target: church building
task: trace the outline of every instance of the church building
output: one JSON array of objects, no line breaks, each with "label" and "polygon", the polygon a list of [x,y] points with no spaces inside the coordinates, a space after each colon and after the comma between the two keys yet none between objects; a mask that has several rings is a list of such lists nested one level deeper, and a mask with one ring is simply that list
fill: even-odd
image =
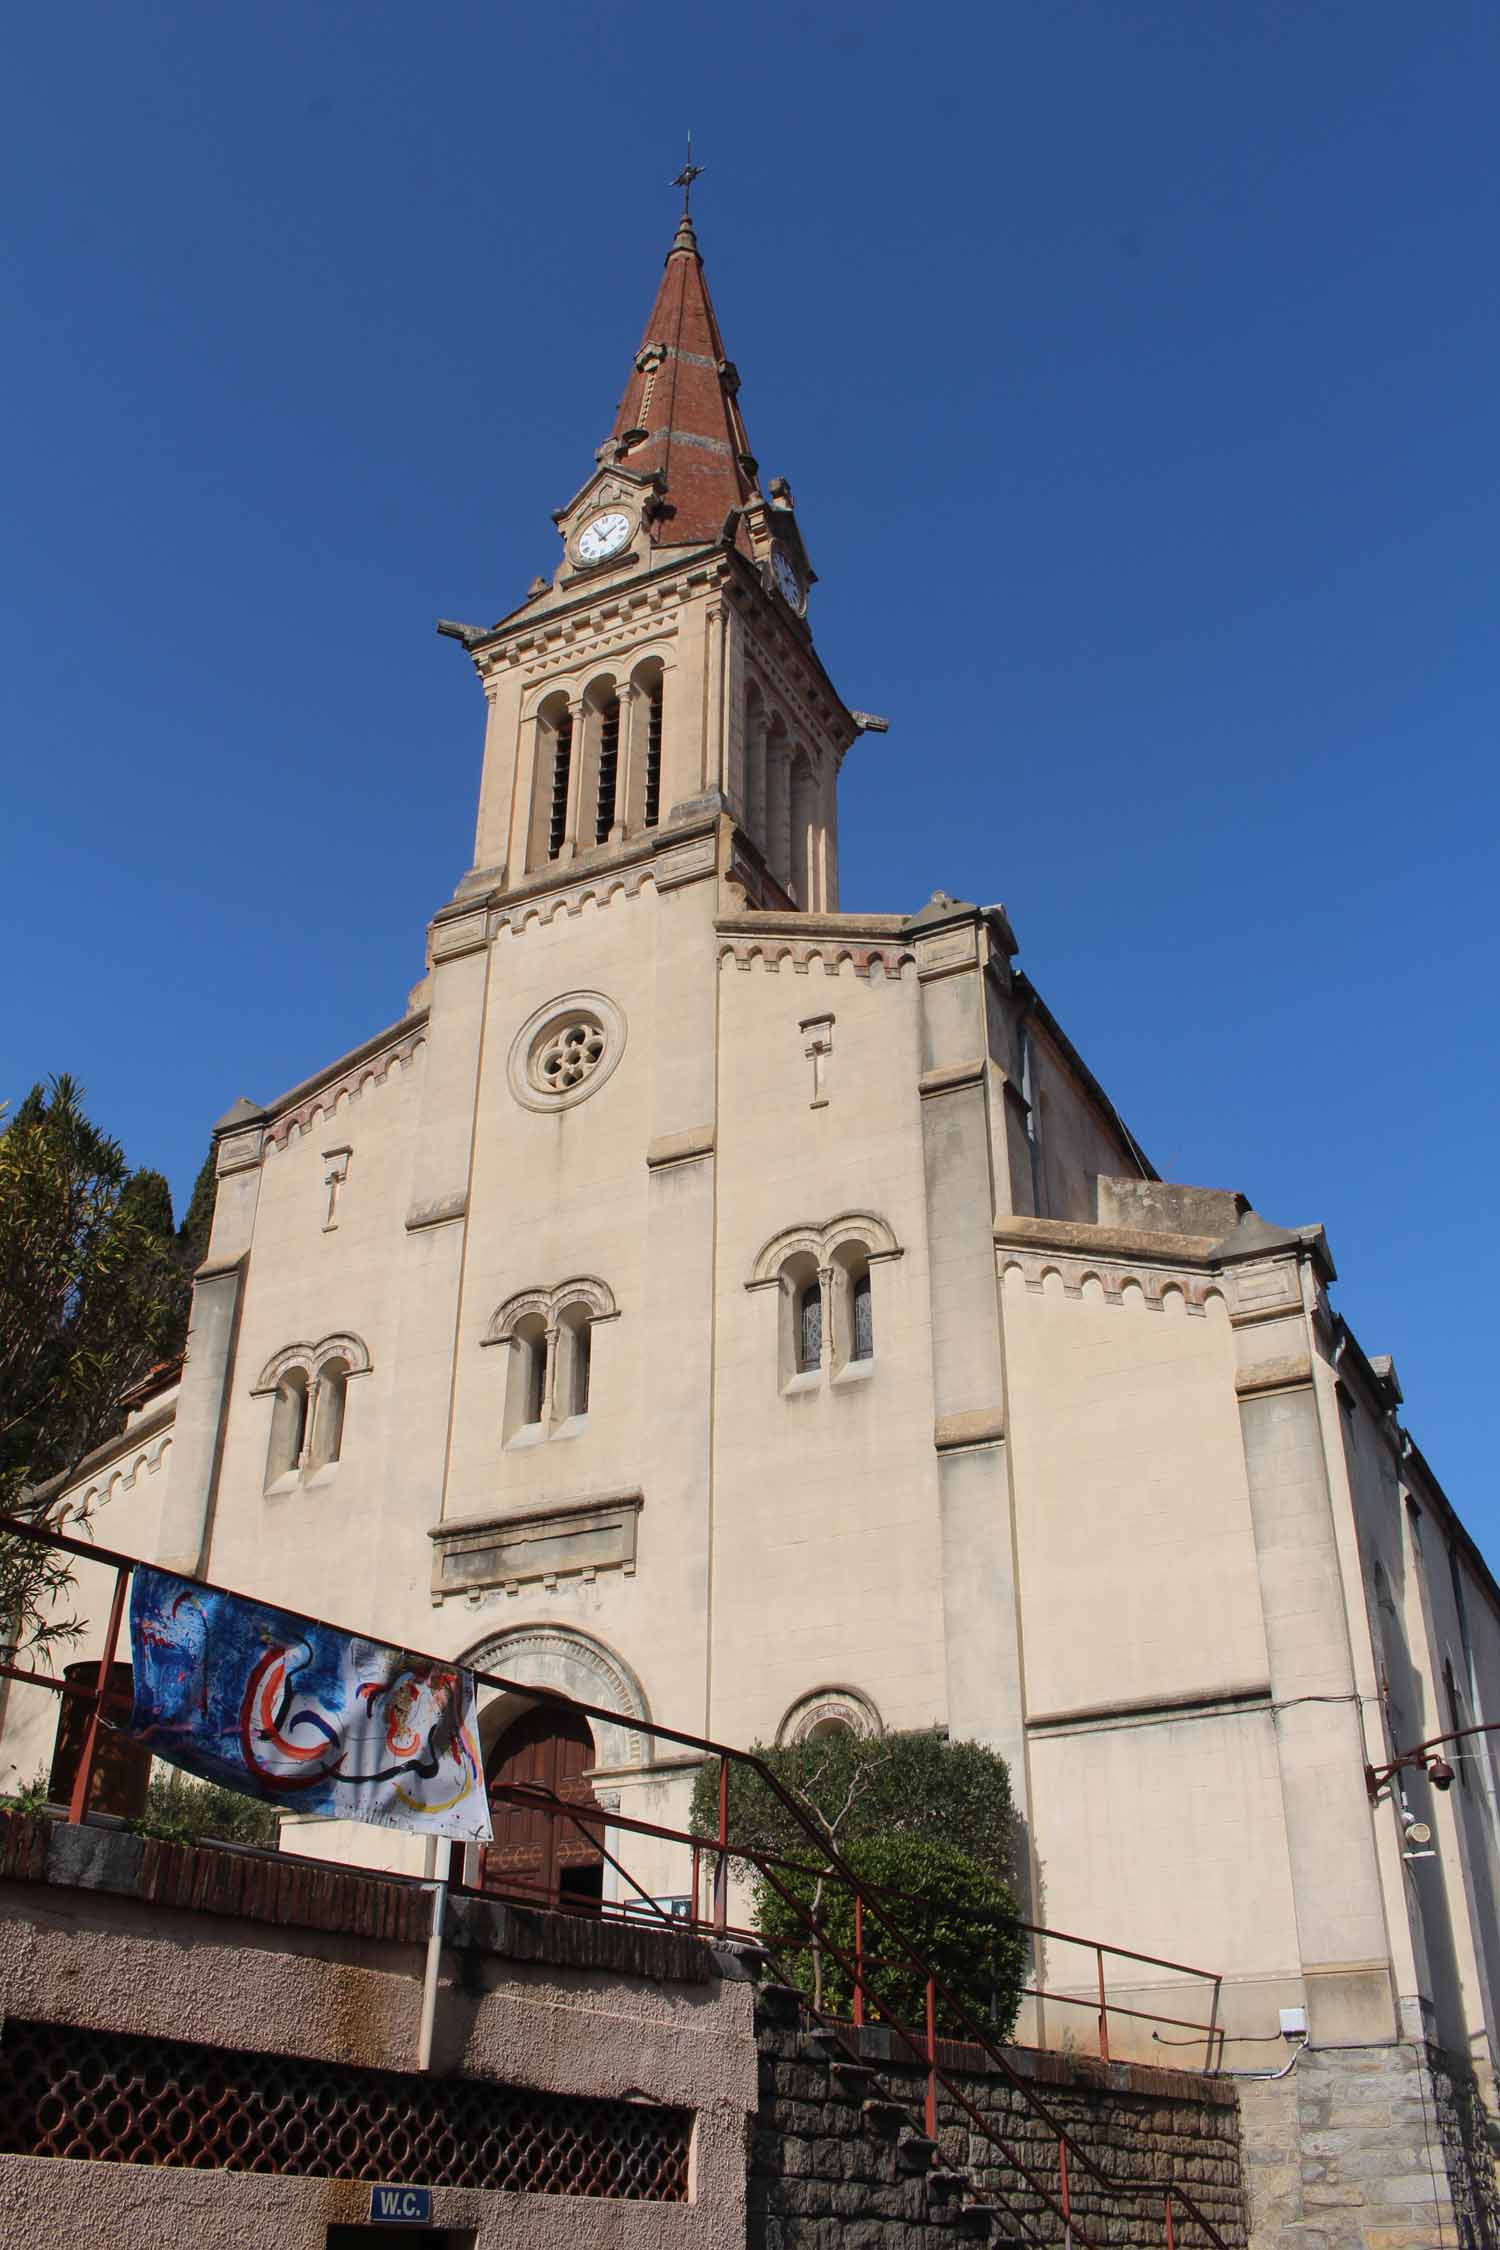
[{"label": "church building", "polygon": [[[841,911],[837,805],[843,761],[877,720],[846,705],[814,646],[812,555],[787,481],[761,478],[689,218],[677,228],[609,436],[537,545],[543,575],[497,625],[442,624],[475,668],[486,719],[473,863],[428,926],[426,973],[397,1019],[273,1101],[240,1100],[217,1127],[217,1203],[181,1374],[144,1397],[64,1497],[105,1546],[610,1708],[616,1724],[572,1730],[494,1705],[483,1723],[494,1768],[586,1780],[606,1807],[681,1826],[694,1760],[653,1751],[641,1720],[747,1745],[828,1730],[940,1727],[1005,1755],[1022,1820],[1031,1918],[1221,1972],[1228,2066],[1357,2069],[1447,2085],[1450,2107],[1492,2105],[1500,2018],[1500,1765],[1482,1734],[1455,1744],[1446,1794],[1416,1768],[1371,1787],[1398,1749],[1500,1716],[1500,1591],[1405,1427],[1392,1360],[1365,1354],[1333,1301],[1334,1260],[1319,1226],[1276,1224],[1235,1191],[1163,1182],[1022,966],[1006,912],[936,892],[919,911]],[[418,1871],[422,1845],[380,1829],[287,1821],[286,1847]],[[52,1757],[53,1699],[11,1688],[0,1765],[23,1782]],[[1190,2017],[1202,1995],[1159,1969],[1140,1971],[1141,2006]],[[587,1855],[542,1872],[560,1894],[613,1882]],[[663,1845],[649,1874],[663,1898],[687,1890],[688,1869]],[[1047,1947],[1048,1981],[1086,1987],[1093,1964]],[[497,1867],[536,1848],[497,1816]]]}]

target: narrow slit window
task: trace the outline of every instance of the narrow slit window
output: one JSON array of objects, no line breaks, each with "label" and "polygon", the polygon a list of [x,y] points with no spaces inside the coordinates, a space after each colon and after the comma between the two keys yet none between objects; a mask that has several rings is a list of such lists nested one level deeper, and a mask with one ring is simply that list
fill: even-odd
[{"label": "narrow slit window", "polygon": [[335,1360],[319,1369],[309,1461],[314,1470],[332,1466],[340,1459],[345,1418],[348,1370],[342,1361]]},{"label": "narrow slit window", "polygon": [[548,858],[554,860],[559,856],[566,832],[572,740],[572,713],[567,711],[557,720],[554,742],[552,799],[550,815]]},{"label": "narrow slit window", "polygon": [[575,1415],[584,1415],[588,1413],[591,1375],[591,1327],[583,1322],[576,1331],[573,1348],[572,1393],[572,1410]]},{"label": "narrow slit window", "polygon": [[617,697],[612,697],[604,707],[601,717],[597,799],[595,829],[595,842],[607,842],[615,815],[620,727],[620,705]]},{"label": "narrow slit window", "polygon": [[867,1269],[855,1277],[851,1289],[852,1327],[851,1359],[855,1361],[867,1361],[873,1358],[873,1313],[871,1279]]},{"label": "narrow slit window", "polygon": [[524,1355],[523,1420],[526,1425],[540,1424],[543,1415],[546,1347],[544,1337],[538,1334],[519,1338],[520,1348]]},{"label": "narrow slit window", "polygon": [[309,1393],[308,1375],[304,1369],[292,1368],[282,1379],[275,1391],[266,1484],[299,1469],[306,1436]]},{"label": "narrow slit window", "polygon": [[652,681],[647,690],[646,762],[643,819],[646,828],[658,825],[660,801],[662,723],[662,685],[659,679]]},{"label": "narrow slit window", "polygon": [[813,1281],[804,1285],[799,1294],[797,1306],[797,1365],[800,1373],[815,1370],[821,1366],[822,1346],[822,1290],[819,1282]]}]

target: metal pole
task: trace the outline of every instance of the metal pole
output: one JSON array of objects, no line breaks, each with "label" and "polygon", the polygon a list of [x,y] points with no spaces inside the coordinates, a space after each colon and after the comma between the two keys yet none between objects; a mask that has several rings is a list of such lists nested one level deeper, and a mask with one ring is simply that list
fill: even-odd
[{"label": "metal pole", "polygon": [[1065,2250],[1071,2250],[1072,2236],[1070,2189],[1068,2173],[1066,2137],[1059,2136],[1058,2154],[1060,2181],[1060,2196],[1064,2228],[1064,2240]]},{"label": "metal pole", "polygon": [[452,1879],[453,1841],[447,1838],[446,1874],[440,1882],[435,1878],[440,1839],[433,1834],[427,1838],[424,1875],[432,1890],[432,1913],[426,1951],[419,2032],[417,2064],[419,2071],[425,2072],[431,2069],[435,2017],[445,1921],[448,1886]]},{"label": "metal pole", "polygon": [[1099,2005],[1098,2016],[1099,2050],[1102,2059],[1108,2061],[1110,2057],[1108,2030],[1106,1989],[1102,1948],[1095,1946]]},{"label": "metal pole", "polygon": [[925,2112],[925,2127],[928,2137],[935,2140],[937,2135],[937,2093],[935,2041],[935,1979],[930,1975],[926,1983],[926,2034],[927,2080]]},{"label": "metal pole", "polygon": [[855,1974],[853,1994],[853,2022],[856,2028],[862,2028],[864,2021],[863,1988],[863,1909],[860,1894],[856,1891],[854,1895],[854,1958]]},{"label": "metal pole", "polygon": [[1173,2197],[1170,2188],[1165,2195],[1165,2234],[1167,2250],[1175,2250],[1175,2240],[1173,2210]]},{"label": "metal pole", "polygon": [[75,1777],[68,1818],[73,1825],[86,1821],[101,1723],[102,1702],[107,1691],[117,1647],[130,1571],[128,1567],[118,1569],[102,1652],[97,1669],[95,1693],[87,1722],[83,1747]]},{"label": "metal pole", "polygon": [[727,1758],[721,1755],[719,1763],[718,1850],[714,1881],[714,1909],[715,1929],[722,1936],[727,1930],[728,1859],[727,1855],[729,1820],[729,1767]]}]

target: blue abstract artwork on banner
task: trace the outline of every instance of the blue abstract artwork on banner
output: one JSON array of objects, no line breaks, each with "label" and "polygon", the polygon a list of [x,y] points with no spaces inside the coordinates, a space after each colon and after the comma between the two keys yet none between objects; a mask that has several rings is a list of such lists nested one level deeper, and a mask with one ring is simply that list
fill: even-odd
[{"label": "blue abstract artwork on banner", "polygon": [[142,1565],[132,1575],[131,1610],[134,1704],[129,1732],[163,1758],[203,1778],[293,1810],[487,1842],[492,1832],[475,1719],[475,1684],[472,1674]]}]

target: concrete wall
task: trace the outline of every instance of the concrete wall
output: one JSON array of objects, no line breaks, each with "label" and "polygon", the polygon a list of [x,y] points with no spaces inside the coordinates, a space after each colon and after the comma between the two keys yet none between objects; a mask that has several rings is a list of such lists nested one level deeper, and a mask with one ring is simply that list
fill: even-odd
[{"label": "concrete wall", "polygon": [[[554,1945],[533,1934],[519,1960],[505,1917],[479,1908],[468,1955],[447,1954],[432,2064],[438,2075],[518,2084],[564,2094],[643,2097],[695,2113],[689,2202],[618,2202],[568,2196],[434,2189],[434,2224],[475,2228],[478,2250],[502,2244],[561,2250],[570,2243],[737,2250],[745,2238],[745,2133],[758,2096],[749,1986],[712,1979],[674,1983],[672,1946],[628,1930],[600,1940],[634,1970],[559,1966],[586,1955],[563,1926]],[[415,2068],[424,1948],[291,1926],[271,1927],[155,1905],[122,1893],[137,1881],[122,1864],[126,1837],[92,1858],[87,1889],[34,1881],[0,1883],[0,2015],[409,2073]],[[0,2155],[0,2206],[6,2242],[91,2250],[103,2239],[125,2250],[181,2239],[210,2250],[254,2236],[277,2250],[322,2250],[328,2224],[367,2218],[370,2187],[355,2182]]]}]

